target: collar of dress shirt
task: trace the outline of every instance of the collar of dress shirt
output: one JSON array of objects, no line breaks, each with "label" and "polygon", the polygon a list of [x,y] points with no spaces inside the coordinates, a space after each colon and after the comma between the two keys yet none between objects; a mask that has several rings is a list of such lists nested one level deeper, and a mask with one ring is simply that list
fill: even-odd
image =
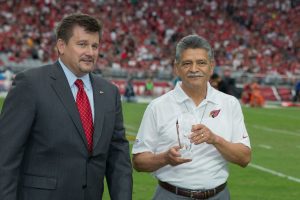
[{"label": "collar of dress shirt", "polygon": [[71,87],[76,85],[74,84],[77,79],[81,79],[83,81],[85,89],[90,90],[92,89],[92,87],[90,79],[89,74],[87,74],[81,77],[77,77],[61,60],[59,57],[59,62],[62,67],[63,70],[65,74],[67,79],[70,86]]}]

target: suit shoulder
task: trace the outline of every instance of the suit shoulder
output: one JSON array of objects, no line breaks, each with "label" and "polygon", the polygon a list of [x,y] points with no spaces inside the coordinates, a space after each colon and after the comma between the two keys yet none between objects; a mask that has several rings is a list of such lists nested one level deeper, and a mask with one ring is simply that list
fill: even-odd
[{"label": "suit shoulder", "polygon": [[43,75],[44,74],[48,74],[51,69],[52,67],[53,69],[53,64],[49,64],[51,65],[46,65],[38,67],[27,69],[18,73],[17,76],[20,74],[23,74],[24,76],[31,77],[39,77]]},{"label": "suit shoulder", "polygon": [[100,87],[100,88],[109,90],[113,91],[118,90],[117,84],[116,86],[113,82],[112,82],[108,80],[107,80],[99,75],[92,74],[92,79],[94,80],[95,84],[99,85]]},{"label": "suit shoulder", "polygon": [[93,74],[92,73],[92,78],[97,82],[103,85],[110,87],[118,87],[110,81],[106,79],[99,75]]}]

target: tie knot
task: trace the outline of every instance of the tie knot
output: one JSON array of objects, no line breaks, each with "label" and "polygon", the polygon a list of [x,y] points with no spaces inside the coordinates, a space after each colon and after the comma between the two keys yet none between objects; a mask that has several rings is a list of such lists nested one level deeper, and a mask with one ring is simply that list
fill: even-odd
[{"label": "tie knot", "polygon": [[77,79],[75,82],[75,84],[78,88],[79,89],[83,89],[83,81],[81,79]]}]

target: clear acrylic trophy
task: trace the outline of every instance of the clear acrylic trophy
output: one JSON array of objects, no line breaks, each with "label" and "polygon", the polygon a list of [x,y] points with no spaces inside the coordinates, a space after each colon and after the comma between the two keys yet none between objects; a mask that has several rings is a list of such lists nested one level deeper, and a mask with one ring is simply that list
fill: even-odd
[{"label": "clear acrylic trophy", "polygon": [[192,125],[196,124],[196,120],[194,116],[190,113],[188,112],[181,114],[176,122],[177,137],[180,148],[179,152],[181,153],[181,157],[183,158],[192,159],[192,144],[190,141],[189,136],[191,133]]}]

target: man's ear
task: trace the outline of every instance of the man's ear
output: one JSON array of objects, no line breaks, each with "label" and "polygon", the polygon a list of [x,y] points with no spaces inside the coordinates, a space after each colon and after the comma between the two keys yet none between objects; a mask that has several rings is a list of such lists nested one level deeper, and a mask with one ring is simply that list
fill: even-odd
[{"label": "man's ear", "polygon": [[58,39],[56,45],[58,52],[59,55],[63,55],[65,50],[66,45],[65,41],[61,40],[63,39]]}]

